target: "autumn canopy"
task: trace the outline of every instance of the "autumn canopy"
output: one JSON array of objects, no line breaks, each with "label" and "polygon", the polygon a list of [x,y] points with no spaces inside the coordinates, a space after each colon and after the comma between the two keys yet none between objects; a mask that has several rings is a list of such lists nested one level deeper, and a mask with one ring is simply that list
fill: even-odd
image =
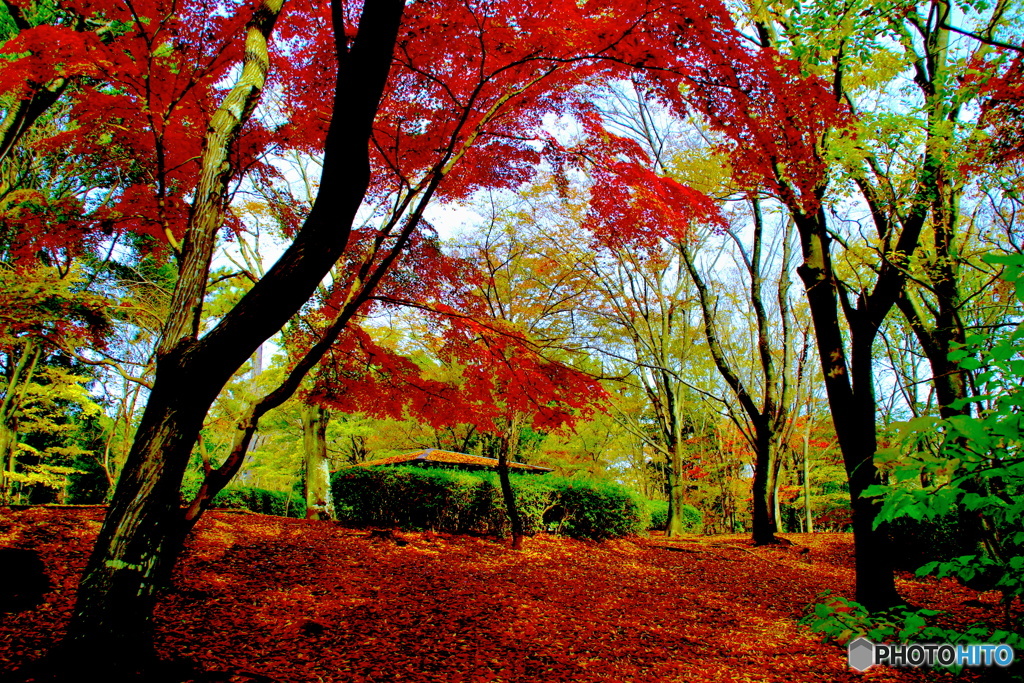
[{"label": "autumn canopy", "polygon": [[[673,538],[689,531],[748,532],[757,546],[774,546],[785,531],[813,531],[815,520],[854,534],[856,600],[873,614],[903,605],[894,573],[900,534],[951,537],[929,571],[968,579],[982,571],[1009,607],[1019,593],[1022,539],[1010,522],[1022,505],[1014,428],[1020,275],[1021,17],[1011,3],[854,1],[848,5],[652,0],[115,0],[0,0],[0,357],[4,375],[0,413],[0,504],[85,501],[108,506],[63,640],[22,680],[65,680],[82,672],[141,681],[158,666],[152,614],[205,512],[226,499],[299,502],[308,519],[336,520],[331,479],[344,467],[430,448],[492,459],[514,549],[570,497],[612,500]],[[568,477],[560,493],[531,494],[508,473],[518,461]]]}]

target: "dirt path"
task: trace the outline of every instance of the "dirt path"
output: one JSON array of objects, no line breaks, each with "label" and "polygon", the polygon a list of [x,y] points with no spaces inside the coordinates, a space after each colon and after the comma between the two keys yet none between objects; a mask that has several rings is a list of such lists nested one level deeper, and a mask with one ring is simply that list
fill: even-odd
[{"label": "dirt path", "polygon": [[[742,536],[689,539],[670,543],[662,539],[630,539],[597,544],[540,536],[529,540],[525,551],[516,554],[493,540],[425,533],[401,533],[386,539],[329,524],[252,515],[213,513],[203,523],[180,568],[177,592],[166,597],[158,611],[158,647],[169,656],[194,658],[224,681],[338,682],[381,681],[617,681],[912,681],[953,679],[928,672],[875,668],[863,675],[850,672],[841,648],[822,643],[795,622],[822,589],[849,595],[852,585],[849,536],[842,534],[788,535],[794,547],[751,548]],[[40,550],[55,587],[42,606],[0,619],[0,666],[15,666],[43,652],[59,637],[70,608],[75,584],[103,511],[36,509],[0,512],[0,547],[28,547]],[[970,608],[959,603],[979,596],[950,582],[917,581],[901,579],[900,592],[917,605],[955,609],[961,619],[991,616],[994,596],[980,595],[985,606]]]}]

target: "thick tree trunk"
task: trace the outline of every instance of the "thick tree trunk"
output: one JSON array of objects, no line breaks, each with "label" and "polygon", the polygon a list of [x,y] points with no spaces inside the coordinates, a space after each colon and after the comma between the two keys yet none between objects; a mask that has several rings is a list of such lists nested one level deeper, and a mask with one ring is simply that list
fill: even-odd
[{"label": "thick tree trunk", "polygon": [[[364,7],[358,37],[350,51],[339,46],[339,68],[333,117],[325,145],[321,191],[311,212],[289,249],[261,280],[202,340],[196,340],[185,318],[196,321],[194,307],[187,305],[164,329],[153,388],[106,519],[80,585],[76,607],[66,637],[42,670],[54,680],[156,680],[151,620],[156,588],[169,570],[166,559],[176,557],[181,538],[179,490],[184,470],[208,409],[224,385],[264,340],[276,332],[313,292],[345,248],[351,224],[369,182],[368,139],[392,59],[393,48],[404,5],[403,0],[379,0]],[[181,283],[174,296],[202,302],[194,282]],[[179,276],[186,279],[204,278],[206,270],[201,264]],[[246,58],[259,58],[246,44]]]},{"label": "thick tree trunk", "polygon": [[323,520],[336,520],[336,515],[330,485],[330,463],[327,457],[326,434],[330,413],[320,405],[303,404],[302,409],[303,435],[305,470],[305,480],[304,491],[306,503],[306,519]]},{"label": "thick tree trunk", "polygon": [[771,459],[771,435],[766,426],[755,425],[755,454],[754,473],[752,489],[752,521],[753,525],[752,534],[752,540],[755,545],[761,545],[779,543],[775,535],[775,527],[769,506],[768,488]]},{"label": "thick tree trunk", "polygon": [[667,471],[668,503],[667,519],[665,531],[666,537],[677,537],[684,533],[684,521],[682,511],[682,507],[684,503],[684,486],[682,478],[683,461],[682,456],[682,440],[678,438],[669,443],[670,451],[669,467]]},{"label": "thick tree trunk", "polygon": [[877,450],[876,402],[874,392],[872,347],[878,328],[850,321],[851,372],[853,383],[852,402],[832,412],[848,478],[853,516],[854,538],[857,568],[856,586],[857,600],[873,611],[889,608],[904,603],[896,591],[891,560],[893,554],[886,525],[874,529],[874,522],[881,505],[880,500],[865,498],[863,493],[869,487],[883,482],[874,462],[874,456]]},{"label": "thick tree trunk", "polygon": [[179,487],[197,433],[219,388],[188,381],[177,365],[166,360],[158,366],[157,379],[99,537],[80,584],[74,615],[57,657],[66,662],[73,662],[76,671],[101,671],[113,679],[126,678],[148,671],[155,659],[152,636],[152,614],[156,592],[171,569],[165,563],[178,557]]}]

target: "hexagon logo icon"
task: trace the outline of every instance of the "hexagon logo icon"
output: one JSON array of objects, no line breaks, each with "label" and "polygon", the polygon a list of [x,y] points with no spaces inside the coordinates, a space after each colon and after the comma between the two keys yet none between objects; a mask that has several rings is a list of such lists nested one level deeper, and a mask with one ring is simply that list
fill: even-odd
[{"label": "hexagon logo icon", "polygon": [[874,663],[874,644],[866,638],[860,637],[849,643],[848,648],[848,662],[850,667],[857,671],[861,672],[871,667]]}]

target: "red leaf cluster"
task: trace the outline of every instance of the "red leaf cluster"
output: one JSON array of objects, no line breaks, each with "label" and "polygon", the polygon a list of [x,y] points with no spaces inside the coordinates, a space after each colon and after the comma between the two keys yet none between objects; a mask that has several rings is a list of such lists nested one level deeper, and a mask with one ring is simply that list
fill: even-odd
[{"label": "red leaf cluster", "polygon": [[[447,199],[462,198],[480,188],[517,188],[550,156],[551,141],[543,126],[547,117],[576,115],[586,125],[589,114],[586,83],[632,75],[676,110],[696,109],[728,139],[735,172],[807,211],[815,210],[825,170],[816,150],[824,133],[842,123],[842,112],[823,83],[802,77],[796,65],[769,50],[751,50],[719,0],[584,2],[569,0],[494,3],[490,0],[424,0],[407,6],[387,90],[374,126],[370,202],[405,202],[433,183]],[[242,30],[251,13],[251,4],[142,0],[128,4],[80,0],[62,8],[72,20],[25,31],[7,43],[9,59],[0,64],[0,90],[17,95],[56,78],[75,79],[68,116],[75,124],[37,144],[38,152],[77,157],[109,194],[101,208],[92,203],[83,219],[92,230],[129,230],[163,239],[180,239],[187,217],[187,202],[194,188],[205,126],[243,52]],[[319,151],[333,100],[328,89],[336,66],[327,5],[298,0],[288,3],[271,46],[271,103],[246,125],[236,150],[237,165],[273,177],[276,170],[260,160],[275,147]],[[691,220],[717,220],[708,200],[670,180],[655,176],[638,156],[615,142],[597,169],[596,210],[609,213],[604,238],[612,243],[652,239],[653,230],[679,238]],[[346,43],[356,35],[359,3],[343,3]]]},{"label": "red leaf cluster", "polygon": [[444,335],[444,343],[437,354],[446,363],[461,369],[459,386],[463,411],[455,422],[474,424],[481,431],[494,432],[517,415],[526,416],[533,429],[549,432],[589,414],[605,399],[606,393],[597,380],[560,362],[546,358],[542,351],[512,324],[494,319],[453,317]]},{"label": "red leaf cluster", "polygon": [[1003,163],[1019,159],[1024,156],[1024,55],[1018,53],[998,77],[991,78],[982,87],[986,98],[982,108],[981,123],[992,131],[993,137],[983,149],[979,150],[979,156],[988,162]]},{"label": "red leaf cluster", "polygon": [[561,149],[553,141],[549,143],[549,159],[555,163],[556,175],[563,175],[569,167],[586,173],[590,180],[590,200],[584,228],[590,231],[599,246],[612,249],[639,248],[657,252],[662,239],[676,242],[686,240],[693,225],[699,223],[721,226],[726,225],[716,202],[702,193],[654,171],[654,163],[640,145],[633,140],[612,134],[604,128],[597,112],[592,109],[580,113],[586,136],[582,143],[571,149]]}]

